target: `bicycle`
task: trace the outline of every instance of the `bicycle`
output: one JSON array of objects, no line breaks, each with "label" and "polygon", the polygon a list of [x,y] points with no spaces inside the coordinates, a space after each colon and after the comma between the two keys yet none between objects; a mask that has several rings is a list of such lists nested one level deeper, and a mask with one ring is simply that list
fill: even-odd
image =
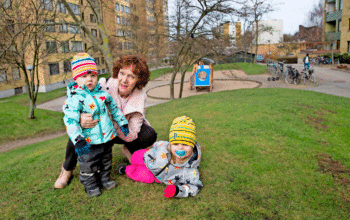
[{"label": "bicycle", "polygon": [[285,79],[285,81],[288,85],[289,84],[293,83],[297,85],[300,84],[301,80],[301,77],[297,69],[294,68],[290,65],[287,66],[287,71]]},{"label": "bicycle", "polygon": [[314,82],[315,85],[316,81],[315,76],[313,73],[314,73],[314,69],[312,69],[312,65],[311,67],[307,69],[303,69],[301,72],[301,77],[303,80],[303,81],[305,85],[306,81],[311,80],[309,81]]}]

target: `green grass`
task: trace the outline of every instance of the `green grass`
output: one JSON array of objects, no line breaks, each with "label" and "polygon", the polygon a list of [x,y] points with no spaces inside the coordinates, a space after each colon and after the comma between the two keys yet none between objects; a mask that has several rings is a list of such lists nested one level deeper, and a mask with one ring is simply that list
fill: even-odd
[{"label": "green grass", "polygon": [[213,67],[214,71],[217,70],[229,70],[234,69],[232,70],[238,69],[242,70],[248,75],[258,75],[266,73],[266,65],[261,65],[246,63],[229,63],[227,64],[222,64],[214,65]]},{"label": "green grass", "polygon": [[334,219],[349,219],[350,205],[350,157],[350,126],[350,99],[308,91],[280,89],[263,89],[259,88],[228,91],[194,96],[147,108],[147,118],[158,133],[158,140],[168,140],[169,125],[176,116],[186,115],[192,118],[196,124],[197,139],[202,148],[202,162],[199,171],[204,187],[196,197],[177,199],[167,199],[163,197],[164,185],[137,183],[123,176],[117,175],[116,166],[124,161],[121,156],[119,146],[114,147],[112,176],[119,184],[117,188],[110,191],[104,191],[100,197],[91,199],[86,195],[78,179],[79,167],[74,172],[75,177],[65,190],[54,190],[53,185],[59,174],[65,151],[67,136],[35,144],[0,154],[0,183],[1,203],[0,216],[4,219],[85,219],[89,218],[106,219]]},{"label": "green grass", "polygon": [[150,81],[151,80],[153,80],[165,74],[172,73],[172,68],[161,68],[163,69],[159,69],[151,71]]}]

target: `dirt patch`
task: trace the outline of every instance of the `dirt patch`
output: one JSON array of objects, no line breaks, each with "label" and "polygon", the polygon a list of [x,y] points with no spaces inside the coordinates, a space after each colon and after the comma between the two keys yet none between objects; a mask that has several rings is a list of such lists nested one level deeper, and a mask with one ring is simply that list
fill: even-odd
[{"label": "dirt patch", "polygon": [[324,121],[325,120],[321,117],[316,117],[309,115],[308,114],[306,121],[305,119],[305,123],[311,125],[314,129],[315,127],[316,131],[323,131],[327,129],[329,127],[326,125],[322,124]]},{"label": "dirt patch", "polygon": [[318,164],[319,168],[318,171],[322,173],[330,174],[334,179],[335,182],[345,187],[350,186],[350,179],[349,181],[350,173],[350,169],[346,167],[339,161],[335,160],[330,156],[326,154],[320,154],[322,155],[318,155]]},{"label": "dirt patch", "polygon": [[333,114],[337,114],[337,111],[327,109],[323,108],[321,108],[322,110]]}]

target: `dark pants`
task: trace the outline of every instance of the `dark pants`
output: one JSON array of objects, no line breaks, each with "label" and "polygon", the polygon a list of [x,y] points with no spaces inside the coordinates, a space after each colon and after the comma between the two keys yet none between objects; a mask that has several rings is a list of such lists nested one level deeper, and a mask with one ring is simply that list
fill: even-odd
[{"label": "dark pants", "polygon": [[95,145],[91,145],[91,153],[84,155],[78,157],[78,161],[80,166],[80,180],[86,189],[92,189],[98,187],[100,182],[101,183],[110,181],[110,175],[112,167],[112,148],[114,144],[112,140],[104,144]]},{"label": "dark pants", "polygon": [[[131,142],[126,142],[121,139],[117,137],[113,139],[113,143],[118,144],[124,144],[125,146],[130,152],[132,154],[137,150],[146,148],[152,145],[157,139],[157,134],[153,128],[145,124],[143,124],[139,133],[138,134],[138,138]],[[77,163],[77,156],[75,152],[75,149],[74,145],[70,139],[68,140],[66,151],[65,161],[63,164],[63,168],[68,171],[73,170],[75,167]]]}]

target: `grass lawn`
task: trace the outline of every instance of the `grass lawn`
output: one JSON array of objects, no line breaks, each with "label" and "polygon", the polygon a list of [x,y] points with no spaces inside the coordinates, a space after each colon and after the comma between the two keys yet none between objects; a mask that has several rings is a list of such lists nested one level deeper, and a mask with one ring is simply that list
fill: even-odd
[{"label": "grass lawn", "polygon": [[196,197],[167,199],[162,196],[165,185],[138,183],[117,174],[115,169],[118,164],[124,162],[118,146],[114,146],[114,153],[112,177],[119,183],[118,188],[105,192],[99,197],[91,199],[86,195],[78,179],[79,167],[74,172],[75,177],[65,190],[54,190],[53,185],[59,174],[65,151],[67,135],[0,154],[0,184],[1,202],[0,216],[4,219],[88,219],[229,219],[349,219],[350,205],[350,135],[350,99],[308,91],[280,89],[263,89],[259,88],[228,91],[190,97],[147,108],[147,118],[158,133],[158,140],[168,140],[169,125],[175,117],[183,115],[191,116],[196,124],[197,139],[202,148],[202,162],[199,171],[204,187]]},{"label": "grass lawn", "polygon": [[261,65],[246,63],[229,63],[227,64],[222,64],[214,65],[213,68],[214,72],[216,70],[229,70],[233,69],[233,70],[237,69],[242,70],[248,75],[258,75],[266,73],[266,65]]}]

